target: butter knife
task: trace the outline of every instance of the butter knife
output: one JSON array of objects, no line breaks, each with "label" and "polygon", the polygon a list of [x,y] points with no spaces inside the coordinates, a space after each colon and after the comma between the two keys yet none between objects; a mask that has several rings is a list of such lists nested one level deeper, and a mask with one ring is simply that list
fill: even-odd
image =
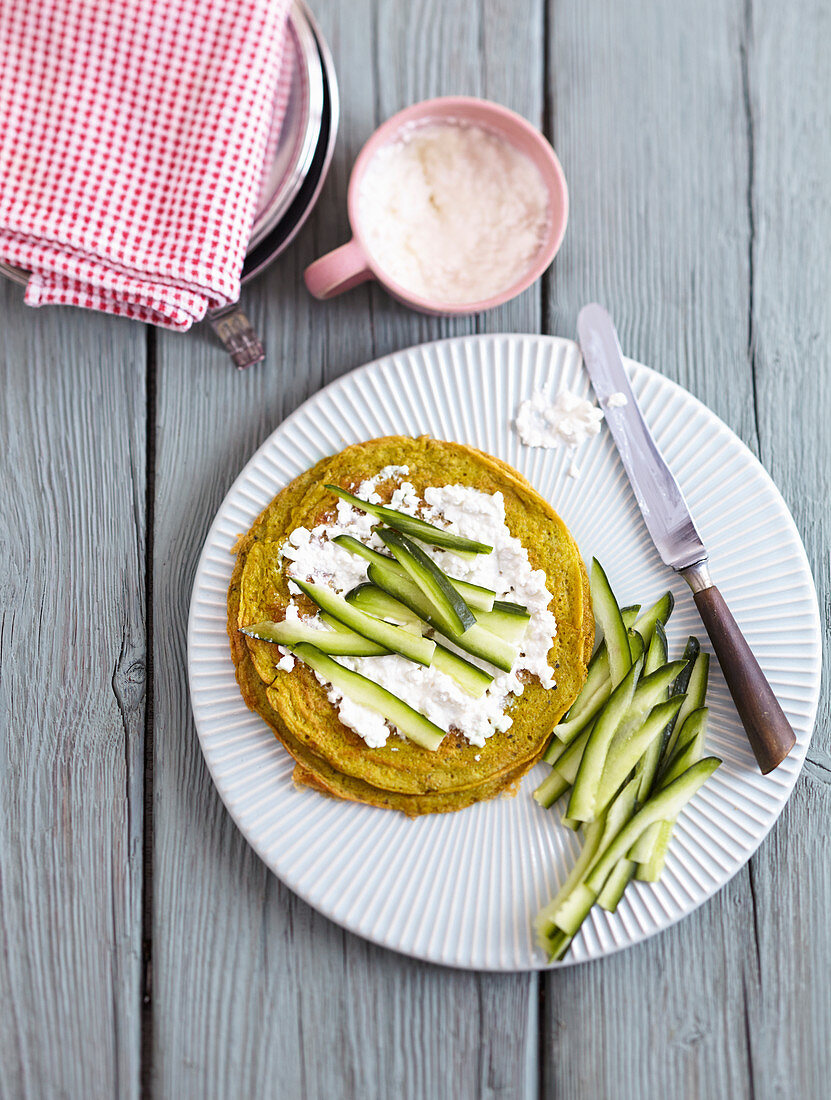
[{"label": "butter knife", "polygon": [[[650,534],[663,562],[687,580],[762,774],[767,774],[779,765],[795,744],[795,735],[764,674],[718,588],[713,583],[708,572],[708,555],[678,484],[659,451],[640,410],[625,369],[616,331],[608,312],[596,303],[583,307],[577,321],[578,337],[585,365]],[[626,404],[608,401],[612,394],[624,394]]]}]

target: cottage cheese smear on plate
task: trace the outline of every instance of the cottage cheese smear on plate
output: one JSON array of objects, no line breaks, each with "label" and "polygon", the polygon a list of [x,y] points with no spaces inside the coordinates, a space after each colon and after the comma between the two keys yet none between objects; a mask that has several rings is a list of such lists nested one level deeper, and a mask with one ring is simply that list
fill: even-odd
[{"label": "cottage cheese smear on plate", "polygon": [[553,401],[542,391],[538,390],[531,397],[520,404],[515,419],[515,425],[522,442],[529,446],[547,448],[566,446],[574,447],[599,433],[603,412],[591,402],[567,390],[561,390]]},{"label": "cottage cheese smear on plate", "polygon": [[[522,672],[536,675],[545,688],[554,687],[553,671],[548,663],[548,653],[557,630],[555,616],[547,609],[553,595],[547,589],[545,572],[531,567],[526,550],[506,527],[502,493],[488,494],[467,486],[427,487],[422,499],[406,479],[408,467],[387,467],[358,487],[356,496],[378,503],[382,501],[376,490],[379,483],[391,479],[400,482],[389,502],[391,507],[462,535],[494,546],[493,552],[466,559],[450,551],[422,547],[448,575],[493,589],[499,598],[523,604],[532,616],[510,673],[490,667],[495,679],[480,699],[472,697],[439,669],[418,665],[397,654],[379,657],[338,657],[339,663],[362,674],[396,694],[444,730],[457,729],[473,744],[482,747],[489,736],[509,729],[513,721],[506,711],[512,697],[523,693]],[[366,579],[366,563],[331,540],[345,533],[382,552],[386,548],[372,529],[378,520],[339,499],[334,521],[313,528],[295,528],[282,547],[289,577],[325,584],[341,596]],[[330,684],[326,692],[343,722],[357,732],[371,748],[383,747],[392,733],[383,716],[351,700]],[[291,670],[295,661],[289,651],[281,647],[280,669]],[[293,598],[286,611],[286,618],[299,618],[298,608]],[[319,622],[318,616],[303,620],[311,626]],[[289,581],[290,590],[300,591]]]}]

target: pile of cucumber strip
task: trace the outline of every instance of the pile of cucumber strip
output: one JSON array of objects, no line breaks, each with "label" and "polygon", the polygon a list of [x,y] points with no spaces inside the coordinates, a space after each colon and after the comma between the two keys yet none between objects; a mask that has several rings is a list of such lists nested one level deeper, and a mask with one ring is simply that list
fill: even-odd
[{"label": "pile of cucumber strip", "polygon": [[323,585],[291,578],[298,588],[318,606],[324,630],[301,621],[259,622],[241,629],[248,636],[283,646],[352,700],[380,714],[410,740],[434,752],[447,732],[381,685],[333,660],[335,656],[381,656],[395,653],[421,665],[437,667],[472,697],[481,697],[493,680],[493,674],[425,634],[426,629],[438,633],[460,650],[506,672],[511,670],[531,617],[525,606],[498,599],[492,590],[447,576],[419,546],[419,542],[466,556],[491,553],[493,546],[460,536],[394,509],[358,498],[335,485],[325,486],[336,495],[379,520],[378,534],[391,555],[378,552],[350,535],[339,535],[333,541],[368,562],[367,583],[358,584],[344,598]]},{"label": "pile of cucumber strip", "polygon": [[533,795],[545,809],[570,792],[562,823],[572,829],[582,829],[584,842],[579,857],[556,896],[535,918],[536,939],[552,960],[562,959],[594,903],[614,913],[631,878],[655,883],[662,873],[674,824],[682,808],[722,762],[718,758],[704,755],[707,717],[705,702],[710,658],[694,637],[689,637],[681,660],[669,661],[665,625],[674,607],[670,591],[639,617],[640,606],[619,608],[601,564],[594,560],[591,571],[591,587],[596,619],[604,635],[590,662],[584,687],[559,725],[543,758],[553,769]]}]

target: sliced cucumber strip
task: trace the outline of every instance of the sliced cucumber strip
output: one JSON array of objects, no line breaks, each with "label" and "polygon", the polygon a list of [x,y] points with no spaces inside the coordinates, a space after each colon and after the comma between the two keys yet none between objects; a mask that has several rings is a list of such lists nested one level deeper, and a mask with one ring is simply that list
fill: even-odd
[{"label": "sliced cucumber strip", "polygon": [[545,941],[556,934],[558,927],[553,918],[563,903],[577,886],[590,867],[595,856],[599,852],[605,825],[605,821],[601,819],[587,827],[584,838],[584,843],[575,863],[557,894],[536,916],[534,925],[540,945],[545,947]]},{"label": "sliced cucumber strip", "polygon": [[568,747],[566,743],[562,742],[554,737],[549,743],[542,760],[552,765],[556,763],[565,752]]},{"label": "sliced cucumber strip", "polygon": [[437,614],[444,618],[454,633],[462,633],[475,624],[476,620],[471,610],[457,590],[452,586],[447,576],[417,545],[404,535],[397,531],[380,529],[379,535],[413,582],[418,586]]},{"label": "sliced cucumber strip", "polygon": [[600,563],[594,558],[591,569],[591,592],[596,617],[601,626],[609,655],[611,681],[613,689],[622,681],[630,669],[632,664],[627,631],[622,619],[620,609],[613,594],[606,575]]},{"label": "sliced cucumber strip", "polygon": [[531,617],[527,612],[521,613],[503,611],[495,604],[490,612],[475,612],[476,621],[483,627],[499,637],[512,644],[518,644],[525,635]]},{"label": "sliced cucumber strip", "polygon": [[[661,735],[651,742],[638,766],[640,781],[638,796],[639,802],[644,802],[652,787],[662,754],[666,735],[665,729]],[[660,620],[656,622],[644,666],[646,674],[656,671],[668,661],[668,645],[663,625]],[[667,729],[674,718],[674,714],[668,724]]]},{"label": "sliced cucumber strip", "polygon": [[461,634],[454,634],[448,623],[438,616],[417,585],[406,577],[402,578],[383,564],[376,563],[369,566],[368,575],[371,582],[403,602],[426,622],[459,648],[505,671],[510,671],[517,656],[516,649],[477,624]]},{"label": "sliced cucumber strip", "polygon": [[429,666],[435,650],[435,643],[430,639],[417,635],[362,611],[348,603],[345,599],[322,585],[296,580],[295,582],[321,609],[366,638],[417,663]]},{"label": "sliced cucumber strip", "polygon": [[388,721],[413,742],[431,751],[437,750],[446,733],[416,710],[384,688],[358,673],[347,669],[309,643],[301,643],[294,650],[295,655],[326,679],[330,683],[356,702],[378,713]]},{"label": "sliced cucumber strip", "polygon": [[[653,849],[653,844],[659,830],[660,821],[646,828],[640,836],[634,843],[627,854],[629,858],[635,862],[638,868],[648,861]],[[640,878],[639,871],[636,871],[636,877]]]},{"label": "sliced cucumber strip", "polygon": [[675,599],[671,591],[667,591],[646,611],[636,621],[635,628],[642,636],[647,647],[650,645],[656,624],[665,625],[671,616],[675,603]]},{"label": "sliced cucumber strip", "polygon": [[494,600],[492,607],[493,610],[497,610],[503,613],[523,617],[527,619],[530,618],[527,607],[514,602],[501,600]]},{"label": "sliced cucumber strip", "polygon": [[555,925],[571,935],[575,934],[590,910],[596,898],[596,892],[588,888],[585,879],[607,848],[634,814],[636,802],[636,780],[631,780],[621,791],[609,807],[607,812],[599,817],[598,821],[602,823],[602,832],[591,859],[580,875],[580,879],[563,898],[551,918]]},{"label": "sliced cucumber strip", "polygon": [[475,612],[488,612],[492,610],[496,602],[495,597],[496,593],[485,587],[452,577],[448,575],[448,579],[452,585],[463,598],[469,607]]},{"label": "sliced cucumber strip", "polygon": [[570,784],[558,771],[552,770],[533,793],[534,799],[544,808],[550,808],[568,789]]},{"label": "sliced cucumber strip", "polygon": [[448,531],[389,507],[366,501],[334,485],[326,485],[325,487],[355,507],[379,519],[389,527],[422,542],[454,551],[479,554],[492,552],[493,547],[487,544],[455,535]]},{"label": "sliced cucumber strip", "polygon": [[[683,666],[682,662],[671,662],[638,683],[630,699],[628,707],[613,729],[604,720],[605,710],[598,718],[594,732],[587,745],[572,795],[576,809],[569,803],[568,815],[582,821],[590,820],[597,807],[597,795],[605,761],[612,738],[616,735],[625,742],[641,726],[649,712],[665,697],[667,688]],[[606,709],[612,705],[613,694]],[[640,662],[632,667],[639,670]]]},{"label": "sliced cucumber strip", "polygon": [[473,697],[481,697],[493,681],[493,676],[489,673],[461,657],[437,642],[431,665],[449,676],[464,690]]},{"label": "sliced cucumber strip", "polygon": [[[381,589],[371,584],[363,584],[352,590],[347,596],[347,601],[370,614],[399,620],[406,629],[415,628],[420,633],[424,623],[411,609]],[[481,697],[493,681],[492,675],[437,643],[431,664],[452,678],[464,690],[474,697]]]},{"label": "sliced cucumber strip", "polygon": [[686,689],[686,697],[685,702],[679,712],[673,729],[668,740],[664,753],[664,759],[669,760],[677,743],[679,733],[688,716],[695,710],[704,707],[708,682],[709,666],[709,653],[703,650],[698,653],[693,666]]},{"label": "sliced cucumber strip", "polygon": [[665,786],[703,756],[708,714],[708,708],[702,707],[692,712],[687,718],[679,733],[676,747],[666,769],[661,776],[661,786]]},{"label": "sliced cucumber strip", "polygon": [[595,812],[601,812],[649,747],[656,741],[660,744],[660,737],[667,724],[680,708],[684,696],[680,696],[658,703],[652,708],[643,724],[628,734],[625,730],[626,723],[621,724],[624,728],[615,734],[609,746],[596,794]]},{"label": "sliced cucumber strip", "polygon": [[396,566],[394,559],[368,546],[351,535],[338,535],[332,540],[337,544],[351,553],[364,559],[370,563],[385,563],[391,566]]},{"label": "sliced cucumber strip", "polygon": [[539,945],[547,954],[550,961],[556,961],[561,959],[565,956],[572,941],[573,937],[569,936],[556,928],[554,932],[550,937],[539,937]]},{"label": "sliced cucumber strip", "polygon": [[[369,547],[350,535],[338,535],[333,541],[357,556],[362,556],[367,562],[388,566],[398,572],[405,579],[408,575],[401,565],[393,558]],[[459,593],[471,609],[477,611],[489,611],[493,609],[495,601],[495,593],[490,589],[456,578],[448,576],[448,580]],[[521,605],[509,605],[519,609]],[[527,609],[521,608],[523,613]]]},{"label": "sliced cucumber strip", "polygon": [[656,822],[648,831],[651,838],[650,851],[645,860],[637,865],[636,876],[640,881],[655,882],[660,878],[664,868],[667,854],[675,823],[675,819]]},{"label": "sliced cucumber strip", "polygon": [[645,645],[644,640],[638,632],[632,628],[627,631],[629,650],[632,665],[645,654]]},{"label": "sliced cucumber strip", "polygon": [[625,857],[618,861],[597,898],[597,904],[606,911],[613,913],[619,904],[628,884],[634,875],[637,866],[634,861]]},{"label": "sliced cucumber strip", "polygon": [[560,757],[553,766],[558,773],[566,780],[569,786],[573,785],[577,775],[585,748],[594,727],[594,722],[584,729],[568,746],[566,750]]},{"label": "sliced cucumber strip", "polygon": [[566,718],[554,728],[555,737],[566,743],[570,742],[595,716],[605,703],[611,693],[608,654],[602,642],[602,649],[598,649],[591,661],[586,678],[580,693],[570,709]]},{"label": "sliced cucumber strip", "polygon": [[370,583],[364,583],[357,586],[347,593],[346,599],[350,604],[371,615],[381,618],[392,619],[405,628],[416,628],[420,634],[423,625],[422,620],[408,607],[385,592]]},{"label": "sliced cucumber strip", "polygon": [[598,895],[618,860],[624,856],[647,827],[658,821],[670,820],[678,815],[683,807],[721,764],[721,760],[715,757],[707,757],[695,764],[665,788],[650,798],[647,802],[621,830],[605,851],[588,876],[585,884]]},{"label": "sliced cucumber strip", "polygon": [[301,622],[283,620],[279,622],[264,621],[242,628],[242,632],[250,637],[291,648],[302,642],[313,644],[324,653],[342,656],[377,656],[389,654],[390,650],[350,630],[346,632],[317,629]]},{"label": "sliced cucumber strip", "polygon": [[338,620],[325,612],[320,611],[319,614],[320,621],[339,634],[354,635],[355,632]]},{"label": "sliced cucumber strip", "polygon": [[609,744],[630,708],[641,667],[640,660],[629,671],[611,695],[595,721],[591,734],[587,742],[573,786],[568,806],[568,817],[581,821],[593,821],[596,794]]},{"label": "sliced cucumber strip", "polygon": [[655,625],[648,647],[644,665],[644,674],[648,675],[668,663],[668,644],[664,627],[659,620]]},{"label": "sliced cucumber strip", "polygon": [[[608,653],[605,641],[601,641],[589,662],[587,677],[579,694],[566,716],[555,728],[554,733],[559,740],[568,743],[594,718],[609,697],[611,690]],[[621,610],[621,616],[627,629],[633,625],[641,605],[632,605]]]}]

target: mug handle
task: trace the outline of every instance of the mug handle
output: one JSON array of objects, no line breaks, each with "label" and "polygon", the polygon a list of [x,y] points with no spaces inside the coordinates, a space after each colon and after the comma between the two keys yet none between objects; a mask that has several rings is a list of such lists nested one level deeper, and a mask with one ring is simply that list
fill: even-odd
[{"label": "mug handle", "polygon": [[304,280],[309,292],[315,297],[322,300],[329,299],[354,287],[374,277],[366,256],[360,245],[354,238],[346,244],[328,253],[311,264],[305,269]]}]

